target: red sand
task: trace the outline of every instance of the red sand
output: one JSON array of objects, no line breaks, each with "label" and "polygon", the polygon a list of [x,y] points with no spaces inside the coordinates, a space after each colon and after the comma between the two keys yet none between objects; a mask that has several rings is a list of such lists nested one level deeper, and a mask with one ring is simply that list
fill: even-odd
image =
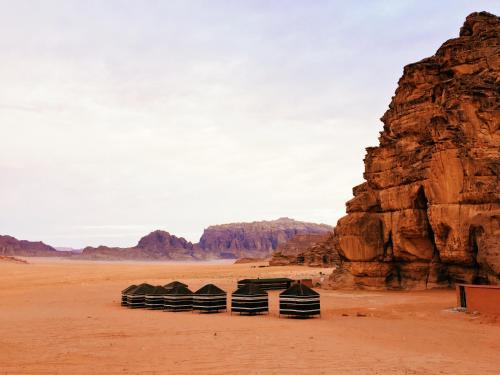
[{"label": "red sand", "polygon": [[248,317],[226,313],[206,315],[188,312],[176,313],[142,310],[131,310],[120,307],[120,290],[132,283],[147,282],[161,285],[176,278],[185,282],[194,290],[206,282],[214,282],[229,292],[234,291],[238,277],[281,276],[306,278],[317,275],[322,270],[303,267],[284,267],[252,268],[252,264],[190,264],[77,262],[52,259],[30,259],[30,264],[0,263],[0,374],[89,374],[93,373],[120,374],[348,374],[500,374],[500,319],[448,311],[456,302],[454,290],[418,292],[344,292],[319,290],[322,297],[322,318],[303,320],[277,318],[277,292],[271,292],[271,315]]}]

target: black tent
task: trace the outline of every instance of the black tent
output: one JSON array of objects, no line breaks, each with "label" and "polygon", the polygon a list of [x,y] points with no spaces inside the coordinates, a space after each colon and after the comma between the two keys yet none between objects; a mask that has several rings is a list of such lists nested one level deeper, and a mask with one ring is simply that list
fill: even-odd
[{"label": "black tent", "polygon": [[243,279],[238,281],[238,288],[243,286],[247,284],[254,284],[258,286],[263,290],[271,290],[286,289],[290,287],[294,280],[287,278],[258,278],[256,279]]},{"label": "black tent", "polygon": [[164,299],[164,297],[168,291],[165,287],[161,286],[156,286],[156,287],[145,295],[145,304],[146,308],[155,310],[159,310],[163,309]]},{"label": "black tent", "polygon": [[130,285],[130,286],[123,290],[122,289],[121,296],[121,306],[127,306],[127,293],[133,289],[137,287],[137,285]]},{"label": "black tent", "polygon": [[141,308],[145,307],[145,298],[146,294],[150,293],[155,287],[147,283],[143,283],[129,291],[128,290],[127,297],[127,306],[131,308]]},{"label": "black tent", "polygon": [[174,281],[169,283],[163,286],[169,290],[174,288],[175,287],[179,285],[186,287],[188,287],[189,286],[181,282],[177,281]]},{"label": "black tent", "polygon": [[163,297],[164,309],[168,311],[187,311],[192,310],[193,306],[193,295],[192,291],[185,286],[180,284],[169,290],[167,290],[167,294]]},{"label": "black tent", "polygon": [[280,302],[280,310],[279,314],[294,316],[307,317],[316,315],[320,315],[320,294],[305,285],[297,283],[281,293],[279,298]]},{"label": "black tent", "polygon": [[241,313],[254,314],[269,311],[268,304],[268,293],[264,291],[258,286],[254,284],[246,284],[239,288],[234,292],[232,293],[231,308],[231,312],[237,312]]},{"label": "black tent", "polygon": [[207,284],[201,288],[193,294],[193,310],[196,310],[206,312],[217,312],[221,310],[227,310],[226,292],[222,290],[216,286],[212,284]]}]

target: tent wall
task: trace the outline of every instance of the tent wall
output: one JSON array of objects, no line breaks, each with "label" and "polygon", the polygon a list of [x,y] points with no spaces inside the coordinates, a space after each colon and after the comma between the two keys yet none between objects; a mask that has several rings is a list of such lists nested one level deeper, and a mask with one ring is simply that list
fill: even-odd
[{"label": "tent wall", "polygon": [[268,312],[269,309],[268,304],[268,296],[239,296],[233,294],[231,302],[231,311],[234,312],[253,314],[255,313]]},{"label": "tent wall", "polygon": [[145,295],[133,295],[129,294],[128,296],[127,294],[127,306],[130,308],[142,308],[146,307],[145,304]]},{"label": "tent wall", "polygon": [[163,305],[165,310],[170,311],[187,311],[192,310],[193,306],[193,295],[165,295],[163,301]]},{"label": "tent wall", "polygon": [[247,279],[238,281],[238,288],[240,288],[247,284],[253,284],[259,286],[263,290],[271,290],[288,289],[294,281],[290,279],[285,279],[278,278],[274,279]]},{"label": "tent wall", "polygon": [[163,309],[164,305],[164,296],[162,295],[147,295],[145,298],[145,307],[149,309],[158,310],[159,310]]},{"label": "tent wall", "polygon": [[280,296],[280,315],[303,316],[309,316],[320,315],[320,296]]},{"label": "tent wall", "polygon": [[205,295],[198,295],[194,294],[193,297],[193,310],[204,311],[209,312],[223,310],[227,310],[227,300],[226,295],[215,295],[211,296]]}]

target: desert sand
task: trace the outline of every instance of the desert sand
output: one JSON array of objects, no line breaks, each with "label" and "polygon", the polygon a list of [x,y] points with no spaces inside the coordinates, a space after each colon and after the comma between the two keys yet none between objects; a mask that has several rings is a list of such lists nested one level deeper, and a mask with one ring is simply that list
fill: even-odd
[{"label": "desert sand", "polygon": [[450,308],[455,307],[455,295],[453,290],[435,290],[420,292],[317,291],[321,292],[322,318],[304,320],[277,318],[277,292],[270,292],[270,314],[261,316],[240,316],[227,313],[205,314],[186,312],[174,313],[144,310],[131,310],[120,306],[120,291],[130,284],[144,282],[162,284],[177,279],[188,283],[193,291],[207,282],[213,282],[229,292],[234,291],[237,278],[264,276],[311,277],[331,270],[296,266],[257,268],[254,264],[109,262],[74,261],[49,258],[29,258],[29,264],[0,262],[0,373],[7,374],[256,374],[500,374],[500,322],[493,317],[453,312]]}]

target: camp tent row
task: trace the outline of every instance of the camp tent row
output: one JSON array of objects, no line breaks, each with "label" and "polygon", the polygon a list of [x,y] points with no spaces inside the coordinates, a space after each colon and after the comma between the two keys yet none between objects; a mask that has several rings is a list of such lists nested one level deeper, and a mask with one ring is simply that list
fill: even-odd
[{"label": "camp tent row", "polygon": [[122,291],[121,305],[133,308],[143,308],[172,311],[181,311],[196,310],[202,312],[216,312],[227,309],[226,302],[227,296],[225,291],[212,284],[207,284],[194,293],[183,283],[176,281],[164,286],[155,286],[145,283],[138,285],[131,285]]},{"label": "camp tent row", "polygon": [[[227,309],[227,293],[213,284],[207,284],[194,293],[184,284],[179,282],[174,282],[163,286],[153,286],[149,284],[132,285],[122,291],[122,306],[127,306],[131,308],[145,308],[169,311],[187,311],[191,310],[203,312],[218,312]],[[320,315],[320,294],[303,284],[298,283],[293,285],[279,295],[279,315],[306,317]],[[264,313],[269,311],[268,293],[259,286],[253,283],[245,283],[232,293],[231,302],[231,313],[250,314]]]}]

